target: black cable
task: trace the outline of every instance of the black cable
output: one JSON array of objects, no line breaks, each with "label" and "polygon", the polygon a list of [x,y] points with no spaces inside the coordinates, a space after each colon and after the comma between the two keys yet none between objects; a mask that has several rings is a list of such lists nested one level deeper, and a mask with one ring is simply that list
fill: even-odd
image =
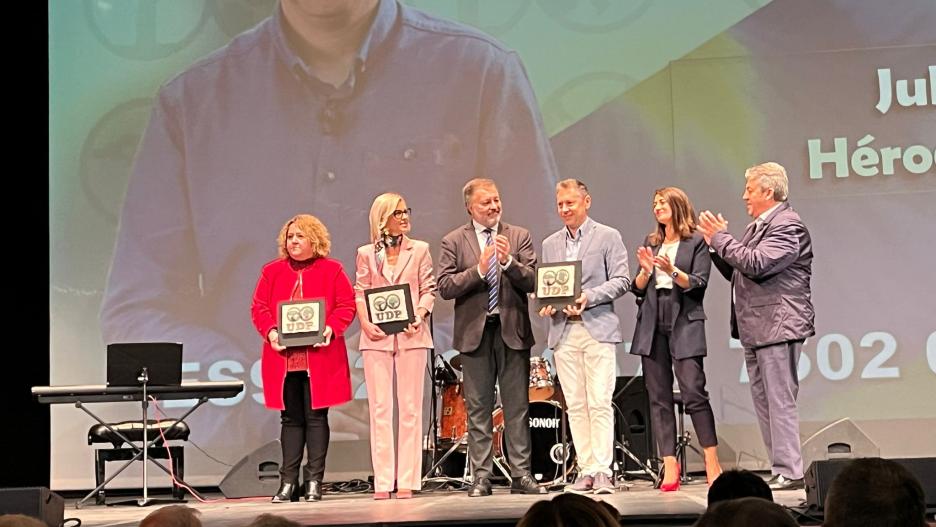
[{"label": "black cable", "polygon": [[370,482],[359,479],[354,479],[347,481],[331,482],[323,483],[322,487],[324,492],[333,493],[343,493],[348,494],[353,493],[357,494],[370,493],[373,488]]},{"label": "black cable", "polygon": [[[186,442],[193,446],[208,458],[218,463],[227,467],[233,467],[234,465],[218,459],[211,455],[191,439],[186,439]],[[157,422],[159,422],[158,414],[162,414],[164,419],[174,419],[167,415],[165,411],[160,407],[157,400],[151,397],[152,400],[157,413],[156,418]],[[185,421],[181,421],[186,424]]]},{"label": "black cable", "polygon": [[469,483],[460,481],[448,480],[446,481],[427,481],[424,485],[422,492],[428,492],[447,491],[452,492],[465,490],[469,487]]},{"label": "black cable", "polygon": [[233,467],[234,465],[230,463],[225,462],[214,457],[207,452],[193,441],[189,439],[187,442],[193,446],[203,454],[210,459],[218,463],[228,467]]},{"label": "black cable", "polygon": [[813,510],[807,505],[802,505],[795,507],[781,506],[790,513],[797,518],[803,518],[822,524],[824,519],[813,516],[808,512]]}]

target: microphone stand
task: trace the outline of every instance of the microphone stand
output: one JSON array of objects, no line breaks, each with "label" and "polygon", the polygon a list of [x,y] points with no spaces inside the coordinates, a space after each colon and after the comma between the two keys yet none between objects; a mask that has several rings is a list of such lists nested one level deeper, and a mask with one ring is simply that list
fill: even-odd
[{"label": "microphone stand", "polygon": [[147,385],[149,380],[147,367],[143,367],[137,380],[142,384],[142,411],[143,433],[143,454],[142,458],[143,466],[143,497],[138,503],[139,506],[145,506],[149,504],[148,489],[148,404]]}]

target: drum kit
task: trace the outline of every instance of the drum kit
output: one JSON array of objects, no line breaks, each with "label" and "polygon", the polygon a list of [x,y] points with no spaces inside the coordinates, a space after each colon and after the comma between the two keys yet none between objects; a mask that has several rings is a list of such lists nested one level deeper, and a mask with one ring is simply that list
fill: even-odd
[{"label": "drum kit", "polygon": [[[551,486],[563,483],[574,467],[574,456],[561,391],[554,380],[550,364],[544,357],[531,357],[529,380],[529,416],[531,439],[531,472],[542,486]],[[447,479],[470,483],[470,467],[466,455],[462,474],[455,476],[444,474],[445,461],[455,454],[466,454],[467,450],[467,411],[464,395],[464,383],[460,380],[461,360],[457,354],[449,363],[440,357],[434,373],[435,385],[440,391],[441,406],[436,433],[436,445],[446,450],[439,459],[427,472],[427,479]],[[507,455],[503,409],[498,404],[492,413],[494,464],[506,478],[510,480],[510,462]]]},{"label": "drum kit", "polygon": [[[531,441],[531,473],[542,487],[563,486],[577,469],[575,451],[568,425],[565,402],[558,379],[554,379],[550,363],[545,357],[530,357],[529,384],[529,418]],[[457,483],[471,483],[471,469],[467,454],[467,412],[464,396],[464,385],[460,378],[461,362],[457,354],[450,362],[438,356],[433,374],[434,384],[438,391],[442,406],[438,412],[438,424],[434,428],[435,436],[432,440],[434,462],[425,475],[424,481],[445,481]],[[510,462],[506,447],[503,409],[497,404],[492,414],[494,466],[509,480],[510,476]],[[645,466],[627,448],[626,442],[616,441],[616,451],[622,451],[640,465]],[[451,461],[456,454],[464,457],[463,467],[453,467]],[[655,482],[657,473],[647,467],[647,473]],[[444,451],[440,458],[435,451]]]}]

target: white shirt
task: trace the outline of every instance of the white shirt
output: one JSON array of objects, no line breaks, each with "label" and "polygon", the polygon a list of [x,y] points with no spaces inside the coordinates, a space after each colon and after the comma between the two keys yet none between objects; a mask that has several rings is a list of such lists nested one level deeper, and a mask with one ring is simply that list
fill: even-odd
[{"label": "white shirt", "polygon": [[[479,246],[482,253],[487,243],[488,235],[485,231],[490,229],[472,219],[472,224],[475,230]],[[495,238],[497,235],[499,223],[490,228],[492,244],[496,242]],[[508,255],[508,259],[506,263],[500,266],[502,270],[506,270],[512,262],[512,255]],[[486,280],[486,277],[481,273],[480,264],[477,269],[481,278]],[[499,307],[495,307],[491,314],[499,314]]]},{"label": "white shirt", "polygon": [[[673,279],[671,275],[663,271],[659,267],[655,267],[655,285],[656,289],[673,289]],[[657,256],[666,256],[671,263],[675,264],[675,259],[680,241],[679,240],[669,243],[663,243],[660,248]]]}]

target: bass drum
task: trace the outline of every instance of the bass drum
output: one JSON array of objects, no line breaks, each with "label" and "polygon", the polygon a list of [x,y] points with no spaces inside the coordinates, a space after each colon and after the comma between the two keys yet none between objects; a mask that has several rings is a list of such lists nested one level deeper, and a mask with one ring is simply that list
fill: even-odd
[{"label": "bass drum", "polygon": [[[562,483],[573,470],[576,461],[567,419],[565,420],[567,449],[565,453],[566,467],[565,475],[562,470],[563,461],[562,424],[564,411],[558,402],[552,401],[532,401],[529,405],[529,420],[531,440],[531,473],[540,485],[549,486]],[[510,465],[506,448],[504,428],[504,417],[502,408],[497,408],[493,415],[494,432],[493,439],[494,457],[506,466]]]}]

